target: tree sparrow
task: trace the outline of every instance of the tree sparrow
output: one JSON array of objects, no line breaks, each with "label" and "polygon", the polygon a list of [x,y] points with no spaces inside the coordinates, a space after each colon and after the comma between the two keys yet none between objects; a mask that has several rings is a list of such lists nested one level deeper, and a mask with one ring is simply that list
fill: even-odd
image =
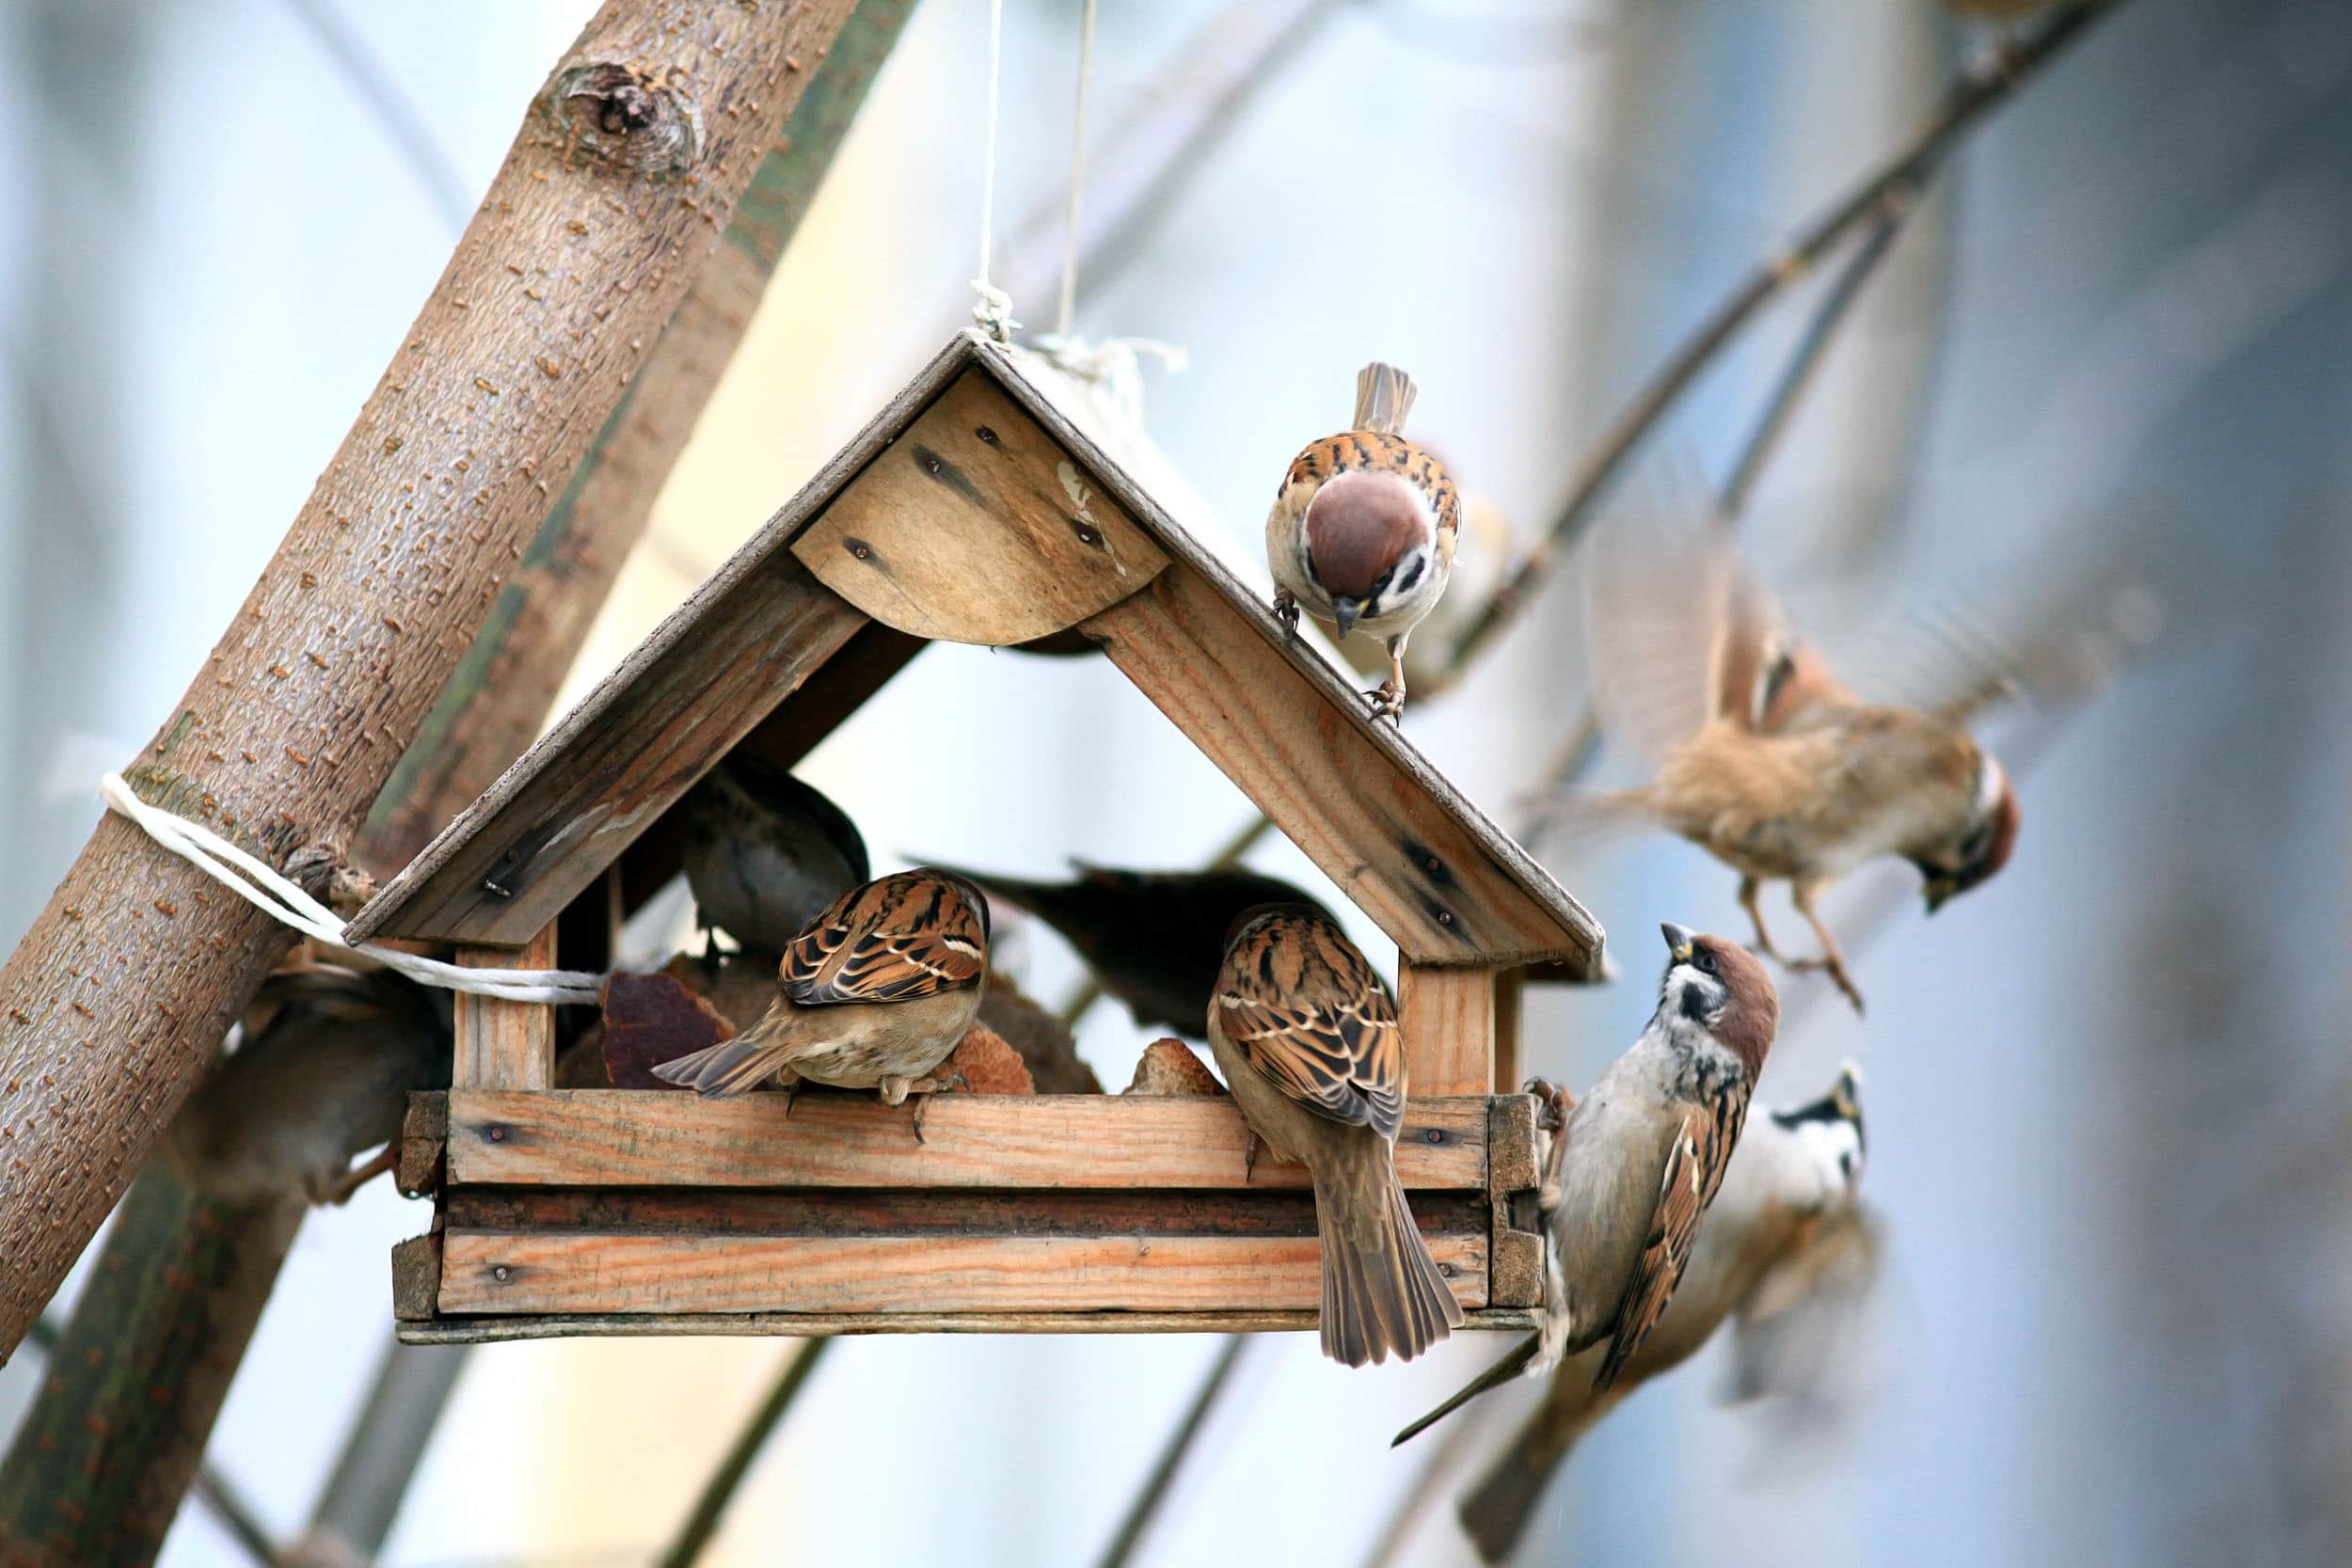
[{"label": "tree sparrow", "polygon": [[739,1094],[773,1077],[788,1087],[803,1080],[844,1088],[875,1088],[891,1106],[938,1086],[929,1076],[949,1056],[975,1019],[983,990],[988,952],[988,909],[980,890],[952,873],[925,868],[885,876],[843,895],[807,925],[783,951],[775,998],[757,1024],[732,1038],[653,1069],[658,1077],[714,1098]]},{"label": "tree sparrow", "polygon": [[1434,457],[1400,436],[1416,392],[1410,377],[1395,367],[1375,361],[1359,372],[1356,412],[1350,430],[1308,445],[1287,469],[1265,525],[1269,566],[1277,587],[1274,612],[1295,631],[1301,605],[1334,626],[1341,640],[1359,628],[1386,641],[1391,675],[1371,696],[1375,715],[1399,719],[1406,693],[1404,657],[1410,633],[1440,600],[1450,573],[1459,534],[1460,510],[1454,483]]},{"label": "tree sparrow", "polygon": [[[250,1202],[298,1190],[314,1204],[345,1202],[367,1180],[392,1166],[411,1092],[450,1086],[454,1038],[448,995],[389,972],[312,963],[268,977],[246,1011],[243,1042],[184,1103],[167,1135],[167,1154],[199,1190],[222,1200]],[[383,1157],[347,1171],[352,1155],[383,1145]]]},{"label": "tree sparrow", "polygon": [[1207,1036],[1219,1069],[1251,1132],[1280,1157],[1305,1163],[1312,1177],[1322,1253],[1321,1343],[1324,1354],[1351,1367],[1418,1355],[1465,1321],[1414,1223],[1394,1168],[1392,1153],[1406,1097],[1406,1067],[1393,1005],[1381,979],[1327,914],[1312,906],[1289,905],[1251,912],[1235,925],[1210,1009]]},{"label": "tree sparrow", "polygon": [[1073,862],[1074,879],[1062,882],[1035,881],[978,872],[959,871],[991,896],[1029,911],[1057,930],[1091,970],[1104,992],[1128,1006],[1138,1026],[1206,1039],[1208,1003],[1228,948],[1226,939],[1240,915],[1258,907],[1279,904],[1322,907],[1305,892],[1280,879],[1240,869],[1168,872],[1100,867]]},{"label": "tree sparrow", "polygon": [[[1602,530],[1594,539],[1587,623],[1602,724],[1656,761],[1650,784],[1593,799],[1593,810],[1651,821],[1698,845],[1742,875],[1739,899],[1755,926],[1756,949],[1795,971],[1825,970],[1858,1011],[1864,1001],[1814,903],[1828,884],[1879,855],[1900,854],[1921,872],[1928,912],[1992,878],[2009,862],[2019,832],[2019,802],[2002,767],[1963,726],[1998,689],[1981,679],[1937,705],[1920,708],[1866,704],[1836,680],[1816,652],[1784,634],[1776,610],[1714,531],[1691,527],[1682,540],[1657,531],[1637,551],[1620,529]],[[1788,880],[1794,905],[1822,944],[1820,958],[1786,959],[1772,943],[1757,898],[1765,880]]]},{"label": "tree sparrow", "polygon": [[702,927],[723,929],[744,950],[769,955],[780,954],[820,910],[870,877],[867,850],[856,827],[836,805],[818,790],[754,754],[739,752],[713,767],[681,801],[685,872]]},{"label": "tree sparrow", "polygon": [[1779,1003],[1769,974],[1736,942],[1668,923],[1661,927],[1669,951],[1657,1008],[1644,1032],[1569,1112],[1554,1144],[1560,1170],[1543,1184],[1550,1242],[1543,1327],[1462,1390],[1397,1436],[1400,1443],[1479,1393],[1519,1375],[1543,1376],[1568,1356],[1597,1351],[1586,1388],[1606,1394],[1661,1321],[1692,1258],[1707,1210],[1717,1195],[1745,1121],[1752,1086],[1776,1034]]},{"label": "tree sparrow", "polygon": [[[1873,1257],[1872,1222],[1857,1197],[1866,1151],[1857,1071],[1848,1063],[1828,1096],[1807,1105],[1770,1112],[1743,1133],[1670,1307],[1614,1384],[1596,1388],[1594,1377],[1606,1349],[1597,1344],[1557,1367],[1544,1396],[1457,1505],[1463,1527],[1486,1562],[1502,1562],[1517,1546],[1537,1502],[1581,1437],[1641,1385],[1693,1356],[1736,1313],[1740,1398],[1794,1388],[1793,1379],[1811,1375],[1804,1357],[1844,1348],[1818,1342],[1805,1329],[1820,1326],[1820,1297],[1840,1293],[1845,1278],[1834,1266],[1859,1252]],[[1827,1314],[1842,1328],[1841,1313]]]}]

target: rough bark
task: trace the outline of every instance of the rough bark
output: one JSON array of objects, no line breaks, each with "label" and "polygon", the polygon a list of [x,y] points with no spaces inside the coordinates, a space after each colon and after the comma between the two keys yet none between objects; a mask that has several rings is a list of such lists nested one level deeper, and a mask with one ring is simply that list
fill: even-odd
[{"label": "rough bark", "polygon": [[[277,864],[300,847],[346,844],[564,485],[675,309],[850,9],[850,0],[755,8],[721,0],[608,1],[531,104],[514,147],[414,326],[246,603],[150,750],[126,772],[144,798],[203,820]],[[269,922],[107,816],[0,974],[0,1352],[11,1351],[140,1163],[281,944]]]}]

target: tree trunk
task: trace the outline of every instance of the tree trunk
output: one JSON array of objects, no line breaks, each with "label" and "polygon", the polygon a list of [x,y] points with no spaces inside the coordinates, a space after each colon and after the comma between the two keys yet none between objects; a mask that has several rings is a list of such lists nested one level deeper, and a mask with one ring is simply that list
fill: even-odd
[{"label": "tree trunk", "polygon": [[[655,8],[608,0],[532,105],[505,165],[393,361],[232,625],[148,752],[126,772],[143,798],[208,823],[275,864],[301,847],[345,845],[573,472],[691,283],[852,5],[835,0],[756,8],[723,0],[678,0]],[[270,921],[107,816],[0,975],[0,1354],[11,1351],[124,1187],[282,944]]]}]

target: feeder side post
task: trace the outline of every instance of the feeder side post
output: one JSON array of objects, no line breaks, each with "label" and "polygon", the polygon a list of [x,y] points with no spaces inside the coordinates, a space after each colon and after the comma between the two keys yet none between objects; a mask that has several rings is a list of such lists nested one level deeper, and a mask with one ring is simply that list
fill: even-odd
[{"label": "feeder side post", "polygon": [[1410,1093],[1417,1098],[1434,1095],[1481,1095],[1493,1093],[1497,1046],[1497,970],[1421,965],[1400,953],[1398,963],[1398,1015],[1406,1048]]},{"label": "feeder side post", "polygon": [[[456,1046],[452,1083],[454,1088],[547,1089],[552,1086],[554,1061],[553,1009],[548,1004],[513,1002],[460,992],[453,996]],[[455,960],[463,967],[550,969],[556,962],[556,929],[552,923],[518,953],[503,949],[459,947]]]}]

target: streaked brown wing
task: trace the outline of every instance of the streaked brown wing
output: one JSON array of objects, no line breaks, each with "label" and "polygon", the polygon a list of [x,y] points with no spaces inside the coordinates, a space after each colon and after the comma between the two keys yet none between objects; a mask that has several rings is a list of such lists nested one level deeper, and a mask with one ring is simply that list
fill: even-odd
[{"label": "streaked brown wing", "polygon": [[979,986],[985,975],[988,939],[972,902],[948,879],[922,871],[887,876],[850,892],[819,913],[788,947],[779,967],[780,989],[792,1002],[806,1006],[909,1001]]},{"label": "streaked brown wing", "polygon": [[1645,1248],[1617,1312],[1615,1331],[1592,1385],[1603,1390],[1613,1383],[1663,1315],[1690,1259],[1703,1215],[1718,1191],[1744,1121],[1750,1093],[1742,1082],[1721,1089],[1709,1103],[1690,1109],[1668,1154],[1658,1204]]},{"label": "streaked brown wing", "polygon": [[1406,1097],[1406,1065],[1394,1008],[1376,973],[1337,928],[1320,919],[1286,917],[1259,927],[1228,956],[1216,1001],[1218,1028],[1247,1060],[1287,1096],[1334,1121],[1370,1126],[1389,1139],[1396,1137]]}]

